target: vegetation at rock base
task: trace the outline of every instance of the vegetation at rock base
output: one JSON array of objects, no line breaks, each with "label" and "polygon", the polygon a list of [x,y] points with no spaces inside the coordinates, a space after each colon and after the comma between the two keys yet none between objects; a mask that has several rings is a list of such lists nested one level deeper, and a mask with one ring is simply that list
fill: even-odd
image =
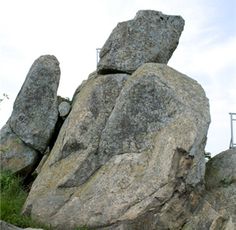
[{"label": "vegetation at rock base", "polygon": [[[42,228],[45,230],[50,230],[54,229],[52,227],[48,227],[42,224],[31,219],[30,217],[21,215],[21,210],[26,199],[28,194],[25,190],[24,186],[20,177],[13,175],[11,172],[7,171],[2,171],[4,172],[0,172],[0,219],[7,222],[22,228],[32,227],[33,228]],[[79,227],[75,229],[78,230],[88,230],[88,228],[86,227]]]},{"label": "vegetation at rock base", "polygon": [[20,178],[12,174],[11,172],[7,171],[2,171],[4,172],[0,172],[0,219],[17,226],[19,227],[26,228],[26,227],[41,228],[47,230],[51,229],[37,222],[36,222],[29,217],[21,215],[21,210],[24,203],[27,197],[27,193],[24,189],[24,187]]}]

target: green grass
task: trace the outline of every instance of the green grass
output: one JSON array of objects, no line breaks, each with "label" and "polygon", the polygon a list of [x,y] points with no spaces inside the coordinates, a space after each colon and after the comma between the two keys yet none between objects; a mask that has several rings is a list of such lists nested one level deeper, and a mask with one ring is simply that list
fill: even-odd
[{"label": "green grass", "polygon": [[28,227],[37,228],[42,228],[46,230],[47,230],[51,229],[33,220],[29,217],[21,215],[21,210],[26,199],[28,194],[24,191],[22,183],[20,178],[16,176],[9,172],[0,172],[0,219],[17,226],[20,227],[24,228]]},{"label": "green grass", "polygon": [[[41,228],[45,230],[50,230],[54,229],[46,226],[33,220],[29,217],[27,216],[21,215],[21,211],[26,199],[28,195],[26,191],[25,192],[24,187],[20,178],[14,175],[11,172],[7,171],[3,171],[5,172],[0,172],[0,219],[19,227],[25,228],[29,227],[36,228]],[[88,230],[88,228],[86,227],[79,227],[75,229],[78,230]]]}]

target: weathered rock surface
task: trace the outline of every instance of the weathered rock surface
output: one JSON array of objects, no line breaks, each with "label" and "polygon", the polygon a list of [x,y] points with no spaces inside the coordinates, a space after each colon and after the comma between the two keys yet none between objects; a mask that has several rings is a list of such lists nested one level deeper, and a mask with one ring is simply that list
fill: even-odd
[{"label": "weathered rock surface", "polygon": [[207,194],[206,198],[208,201],[217,212],[225,212],[226,216],[231,217],[234,224],[234,229],[236,229],[236,149],[232,149],[225,151],[216,156],[207,163],[206,178],[205,176],[206,182]]},{"label": "weathered rock surface", "polygon": [[60,117],[66,117],[69,113],[71,109],[71,106],[69,102],[64,101],[60,103],[58,109]]},{"label": "weathered rock surface", "polygon": [[229,149],[217,155],[208,162],[207,163],[206,180],[206,184],[207,190],[212,191],[216,189],[217,188],[224,187],[226,188],[232,185],[232,186],[236,186],[236,157],[236,149]]},{"label": "weathered rock surface", "polygon": [[[1,131],[0,148],[1,168],[26,175],[34,169],[40,152],[45,154],[36,170],[39,174],[33,184],[29,195],[23,209],[23,213],[32,217],[59,230],[73,230],[80,226],[87,226],[93,229],[114,230],[164,230],[168,229],[199,230],[236,230],[236,149],[226,150],[209,161],[205,170],[204,150],[210,118],[208,101],[202,88],[197,82],[162,63],[167,63],[175,49],[184,26],[184,21],[181,17],[164,15],[160,12],[150,11],[139,11],[134,20],[118,24],[102,49],[98,70],[90,75],[76,90],[72,102],[56,95],[60,74],[59,64],[54,56],[43,56],[36,60],[29,72],[26,80],[15,102],[11,118]],[[13,230],[21,229],[0,220],[0,229]],[[159,64],[145,62],[160,62]]]},{"label": "weathered rock surface", "polygon": [[9,170],[14,173],[18,173],[24,176],[28,175],[33,169],[39,157],[38,152],[33,149],[25,144],[18,136],[13,133],[9,125],[8,121],[7,124],[1,129],[0,134],[1,132],[0,145],[0,159],[1,157],[0,165],[0,169],[3,170]]},{"label": "weathered rock surface", "polygon": [[60,77],[60,69],[58,60],[54,56],[48,55],[40,57],[35,61],[30,69],[25,81],[15,101],[12,114],[10,120],[10,126],[14,133],[25,143],[34,149],[43,153],[49,142],[58,118],[57,93]]},{"label": "weathered rock surface", "polygon": [[162,14],[161,12],[149,10],[142,10],[144,11],[139,11],[134,19],[125,22],[119,23],[113,31],[101,50],[100,55],[100,60],[98,64],[98,69],[99,73],[123,72],[132,73],[140,66],[145,63],[151,62],[160,63],[167,63],[177,46],[179,41],[179,39],[184,27],[184,20],[179,16],[171,16]]},{"label": "weathered rock surface", "polygon": [[59,117],[60,119],[60,117],[64,119],[63,120],[67,117],[71,109],[71,100],[70,102],[69,98],[65,98],[60,96],[57,96],[58,107]]},{"label": "weathered rock surface", "polygon": [[186,223],[188,217],[198,207],[199,195],[204,178],[205,169],[204,150],[206,136],[210,120],[208,101],[202,88],[197,82],[163,64],[145,64],[129,77],[125,74],[97,75],[93,74],[85,84],[78,90],[73,102],[73,107],[61,130],[55,145],[34,184],[25,204],[23,212],[37,219],[52,225],[58,229],[73,229],[79,225],[105,229],[164,229],[178,229]]},{"label": "weathered rock surface", "polygon": [[228,230],[232,230],[236,229],[236,167],[236,149],[232,149],[223,152],[217,155],[213,158],[207,163],[205,181],[206,179],[206,190],[202,199],[201,204],[199,209],[191,219],[184,227],[184,230],[200,230],[217,230],[221,229]]}]

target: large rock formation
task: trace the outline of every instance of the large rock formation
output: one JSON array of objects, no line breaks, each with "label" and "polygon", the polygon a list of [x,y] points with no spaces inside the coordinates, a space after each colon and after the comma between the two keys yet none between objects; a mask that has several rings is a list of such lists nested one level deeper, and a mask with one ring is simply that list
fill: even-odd
[{"label": "large rock formation", "polygon": [[30,69],[25,81],[15,101],[13,111],[7,123],[0,131],[0,144],[1,166],[1,170],[10,170],[15,173],[19,173],[24,176],[26,176],[33,171],[40,158],[40,153],[44,153],[52,138],[54,133],[54,130],[58,117],[57,89],[59,84],[60,74],[59,63],[55,57],[50,55],[45,55],[40,57],[35,61]]},{"label": "large rock formation", "polygon": [[57,93],[60,77],[60,72],[59,63],[54,56],[46,55],[40,57],[34,62],[18,95],[14,103],[13,111],[10,120],[10,125],[12,129],[26,144],[43,153],[48,145],[58,118],[57,97]]},{"label": "large rock formation", "polygon": [[[5,149],[1,155],[7,157],[19,150],[19,156],[27,156],[29,160],[34,152],[25,153],[31,148],[42,153],[49,144],[48,150],[36,171],[40,173],[33,184],[29,195],[23,209],[24,214],[58,229],[72,230],[85,225],[94,229],[117,230],[169,229],[202,230],[235,229],[236,218],[235,201],[235,177],[235,150],[230,150],[219,155],[209,161],[205,172],[204,150],[210,118],[208,100],[203,89],[196,81],[166,65],[177,45],[184,23],[182,17],[164,15],[160,12],[150,11],[139,11],[134,20],[118,24],[102,49],[98,70],[90,75],[75,92],[70,115],[66,117],[71,105],[59,96],[56,100],[56,91],[58,84],[60,71],[55,57],[49,56],[42,57],[34,63],[15,103],[13,112],[9,122],[2,130],[3,137],[2,142]],[[57,108],[59,104],[60,117],[56,125],[58,115]]]},{"label": "large rock formation", "polygon": [[134,19],[125,22],[119,23],[113,31],[100,52],[100,61],[98,64],[98,69],[99,73],[113,73],[118,71],[122,72],[131,73],[135,71],[140,66],[145,63],[151,62],[164,63],[166,64],[172,55],[178,44],[179,38],[184,27],[184,20],[179,16],[175,16],[165,15],[160,12],[149,10],[144,11],[139,11]]},{"label": "large rock formation", "polygon": [[[96,228],[103,228],[107,226],[111,229],[122,226],[126,229],[142,229],[144,224],[150,229],[160,226],[171,229],[181,227],[186,220],[187,213],[190,212],[188,206],[195,210],[197,204],[191,205],[190,196],[194,196],[193,188],[203,183],[205,169],[204,148],[210,118],[209,114],[208,101],[202,88],[197,82],[163,64],[145,64],[130,76],[123,74],[100,75],[94,74],[82,88],[74,99],[72,111],[63,126],[53,150],[34,183],[24,208],[24,212],[59,229],[73,229],[81,224]],[[173,204],[178,204],[174,211]],[[181,214],[182,218],[176,218]]]}]

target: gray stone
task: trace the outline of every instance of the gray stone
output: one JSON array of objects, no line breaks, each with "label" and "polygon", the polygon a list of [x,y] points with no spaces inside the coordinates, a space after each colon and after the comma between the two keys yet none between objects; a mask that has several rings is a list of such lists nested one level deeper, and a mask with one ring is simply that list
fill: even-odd
[{"label": "gray stone", "polygon": [[236,149],[229,149],[217,155],[207,162],[206,175],[205,177],[206,181],[206,186],[208,190],[214,190],[215,188],[224,187],[230,186],[232,184],[233,186],[236,182]]},{"label": "gray stone", "polygon": [[8,122],[7,123],[0,131],[1,135],[0,142],[0,155],[1,159],[0,164],[0,169],[3,170],[9,170],[14,173],[19,173],[23,176],[27,176],[33,169],[39,157],[39,153],[30,147],[25,144],[18,136],[14,134],[11,129]]},{"label": "gray stone", "polygon": [[43,153],[49,142],[58,118],[57,97],[57,90],[60,78],[60,72],[59,63],[54,56],[46,55],[40,57],[35,61],[30,69],[25,81],[14,103],[13,111],[10,120],[10,125],[15,134],[25,143],[35,149]]},{"label": "gray stone", "polygon": [[[59,194],[51,189],[50,195],[46,192],[42,202],[42,197],[39,199],[38,193],[33,191],[36,184],[40,187],[45,185],[53,188],[62,187],[68,187],[73,181],[72,174],[74,173],[80,177],[82,181],[86,181],[94,170],[87,169],[87,158],[95,158],[96,161],[97,150],[99,145],[99,139],[111,112],[122,87],[128,76],[127,74],[120,74],[101,76],[97,76],[95,72],[83,87],[83,89],[75,94],[72,110],[63,125],[56,143],[43,167],[32,188],[24,209],[24,213],[32,212],[33,213],[35,209],[35,203],[31,207],[30,203],[35,202],[35,197],[39,201],[37,206],[42,214],[36,216],[40,218],[42,217],[42,221],[49,220],[51,215],[61,206],[65,204],[69,194]],[[66,168],[61,168],[60,172],[56,173],[59,164]],[[45,178],[53,176],[55,180],[51,181]],[[46,199],[50,207],[44,206]],[[82,169],[84,169],[82,174],[78,175]],[[94,162],[94,167],[97,167],[96,162]]]},{"label": "gray stone", "polygon": [[199,230],[197,229],[206,230],[219,230],[223,229],[228,230],[232,230],[236,229],[236,167],[235,169],[236,161],[236,149],[230,149],[232,150],[227,150],[217,155],[207,162],[205,180],[206,190],[205,190],[200,203],[200,208],[189,218],[187,222],[183,228],[183,230]]},{"label": "gray stone", "polygon": [[178,44],[180,36],[184,27],[184,20],[179,16],[175,16],[165,15],[157,11],[147,10],[143,10],[138,12],[133,20],[119,23],[113,31],[101,50],[100,55],[100,60],[98,64],[98,69],[99,73],[123,72],[132,73],[140,66],[145,63],[151,62],[160,63],[164,63],[166,64],[171,57]]},{"label": "gray stone", "polygon": [[58,108],[59,114],[61,117],[66,117],[69,113],[71,109],[71,106],[69,102],[64,101],[60,103]]},{"label": "gray stone", "polygon": [[217,212],[221,212],[224,208],[226,214],[231,217],[233,223],[236,230],[236,171],[236,149],[231,149],[221,153],[217,155],[213,158],[207,163],[205,180],[206,179],[207,196],[206,198],[208,201]]},{"label": "gray stone", "polygon": [[222,210],[221,212],[217,212],[208,201],[202,198],[200,201],[200,208],[195,212],[188,216],[188,220],[187,220],[185,225],[182,228],[182,230],[222,230],[220,229],[229,230],[234,230],[236,229],[231,217],[227,216],[227,214]]},{"label": "gray stone", "polygon": [[61,130],[56,143],[52,151],[35,181],[25,204],[23,212],[58,229],[73,229],[78,226],[85,225],[92,228],[125,229],[143,229],[143,225],[148,229],[178,229],[185,224],[192,211],[198,208],[200,197],[197,189],[201,190],[205,171],[204,146],[210,118],[208,101],[202,88],[197,82],[167,66],[163,64],[145,64],[130,76],[123,74],[99,75],[94,74],[77,92],[73,101],[73,107]]},{"label": "gray stone", "polygon": [[0,229],[3,230],[24,230],[22,229],[29,230],[44,230],[40,228],[41,229],[37,228],[38,229],[34,228],[21,228],[13,225],[2,220],[0,220]]},{"label": "gray stone", "polygon": [[22,228],[17,227],[4,221],[0,220],[0,229],[3,230],[22,230]]}]

